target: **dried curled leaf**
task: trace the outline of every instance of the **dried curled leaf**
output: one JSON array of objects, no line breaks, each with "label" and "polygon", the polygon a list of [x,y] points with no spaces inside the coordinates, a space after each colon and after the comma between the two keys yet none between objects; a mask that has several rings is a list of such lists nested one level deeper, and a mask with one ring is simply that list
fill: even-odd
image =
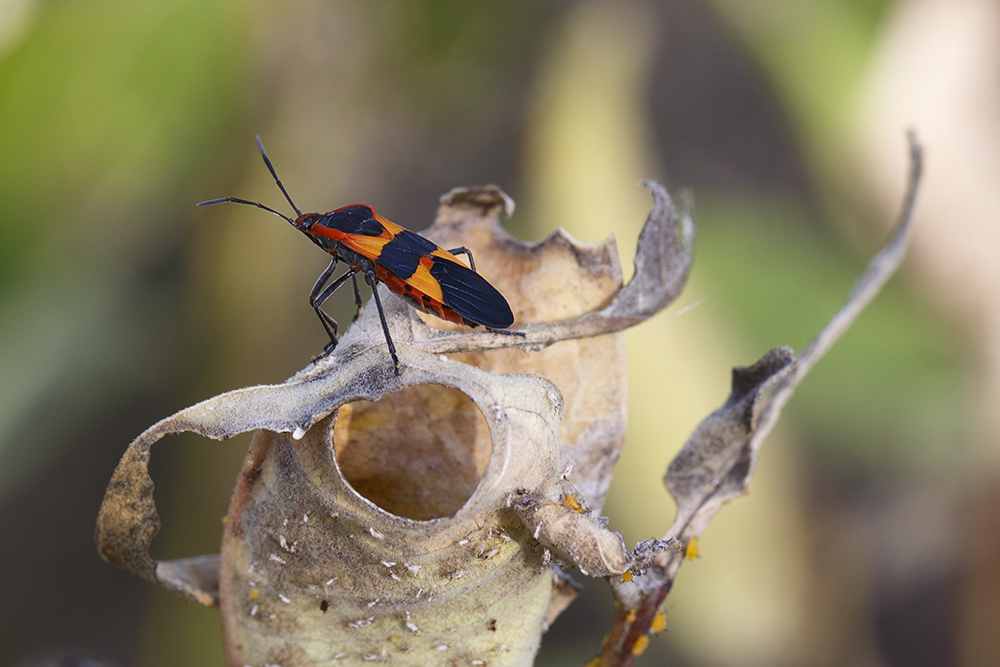
[{"label": "dried curled leaf", "polygon": [[[722,504],[746,492],[752,458],[756,453],[749,447],[751,436],[756,432],[762,397],[768,390],[794,370],[795,358],[791,348],[770,349],[757,363],[749,367],[735,367],[732,372],[732,391],[726,403],[702,422],[670,464],[663,481],[678,505],[675,526],[690,526],[700,516],[710,517]],[[676,536],[684,540],[679,530]]]},{"label": "dried curled leaf", "polygon": [[[654,206],[640,232],[635,260],[635,274],[627,285],[614,291],[606,305],[597,310],[560,320],[549,307],[537,309],[540,323],[518,328],[527,335],[522,339],[499,337],[486,333],[465,333],[453,336],[430,336],[418,343],[425,349],[437,352],[452,352],[517,347],[532,349],[562,341],[620,331],[647,319],[667,306],[678,296],[686,281],[691,268],[694,228],[689,212],[685,210],[679,215],[667,190],[656,181],[643,181],[654,197]],[[543,251],[547,244],[561,242],[555,238],[560,236],[577,252],[586,252],[589,244],[580,244],[560,229],[538,244],[527,244],[512,238],[498,227],[491,229],[502,207],[506,210],[510,207],[510,199],[493,185],[482,188],[458,188],[442,198],[442,209],[434,226],[426,235],[436,241],[453,238],[445,229],[453,229],[464,240],[476,227],[487,225],[481,232],[496,235],[495,245],[515,244],[515,251]],[[506,264],[500,264],[495,275],[484,271],[506,295],[512,283],[500,281],[503,277],[517,279],[521,274],[510,271]],[[566,286],[557,283],[535,284],[532,300],[546,289],[557,294],[556,299],[565,298]],[[593,270],[585,259],[578,263]],[[594,246],[614,244],[611,240]],[[544,303],[551,304],[551,299],[542,298]],[[478,265],[479,249],[475,249]],[[526,306],[515,304],[515,309]]]}]

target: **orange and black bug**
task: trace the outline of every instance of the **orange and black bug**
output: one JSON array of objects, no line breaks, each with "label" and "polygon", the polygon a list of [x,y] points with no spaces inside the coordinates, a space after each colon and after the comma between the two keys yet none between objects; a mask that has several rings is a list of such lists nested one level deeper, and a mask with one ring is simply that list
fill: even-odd
[{"label": "orange and black bug", "polygon": [[[338,325],[320,306],[350,278],[353,283],[357,313],[362,309],[356,276],[361,273],[372,290],[396,374],[401,370],[376,286],[381,282],[416,309],[433,314],[448,321],[473,327],[482,326],[493,333],[524,336],[519,332],[506,331],[513,323],[514,317],[506,299],[476,271],[472,253],[464,247],[445,250],[423,237],[399,226],[374,212],[367,204],[354,204],[325,213],[301,213],[281,183],[257,136],[257,145],[264,161],[276,183],[298,217],[293,219],[261,203],[230,197],[200,202],[198,207],[229,202],[256,206],[277,215],[290,223],[334,258],[314,284],[309,300],[330,338],[323,355],[333,350],[338,342]],[[351,268],[327,286],[337,265],[342,261]],[[470,268],[458,261],[456,254],[465,254],[469,260]]]}]

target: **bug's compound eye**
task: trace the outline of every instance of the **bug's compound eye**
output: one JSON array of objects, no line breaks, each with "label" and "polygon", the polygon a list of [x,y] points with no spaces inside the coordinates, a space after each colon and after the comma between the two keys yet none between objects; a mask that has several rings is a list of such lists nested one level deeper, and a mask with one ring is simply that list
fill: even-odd
[{"label": "bug's compound eye", "polygon": [[304,214],[297,218],[293,223],[295,227],[303,231],[309,230],[312,226],[321,216],[319,213],[307,213],[309,214]]}]

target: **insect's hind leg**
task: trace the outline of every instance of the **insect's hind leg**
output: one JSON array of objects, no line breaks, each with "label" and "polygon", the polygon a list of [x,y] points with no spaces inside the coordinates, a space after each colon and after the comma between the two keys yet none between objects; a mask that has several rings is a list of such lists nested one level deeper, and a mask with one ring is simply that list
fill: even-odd
[{"label": "insect's hind leg", "polygon": [[390,335],[387,322],[377,289],[378,282],[377,278],[372,270],[366,270],[365,275],[366,281],[372,289],[373,294],[379,314],[381,323],[389,350],[390,355],[393,361],[395,375],[400,375],[401,366],[397,356],[395,348]]},{"label": "insect's hind leg", "polygon": [[514,331],[484,327],[485,330],[491,333],[507,335],[513,336],[526,337],[526,333],[519,331]]},{"label": "insect's hind leg", "polygon": [[474,271],[476,271],[475,263],[472,254],[470,250],[463,246],[453,249],[446,251],[453,255],[464,254],[466,255],[468,259],[470,264],[470,268]]}]

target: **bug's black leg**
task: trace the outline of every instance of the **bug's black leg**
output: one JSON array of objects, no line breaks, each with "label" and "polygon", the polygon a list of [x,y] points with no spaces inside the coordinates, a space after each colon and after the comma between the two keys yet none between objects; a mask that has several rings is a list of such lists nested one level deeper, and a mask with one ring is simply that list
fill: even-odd
[{"label": "bug's black leg", "polygon": [[365,272],[366,281],[372,289],[382,326],[386,339],[391,357],[393,361],[395,375],[400,375],[401,366],[398,359],[395,348],[390,335],[387,323],[377,290],[378,281],[373,271],[369,270]]},{"label": "bug's black leg", "polygon": [[324,353],[324,355],[330,351],[336,346],[338,329],[337,323],[319,308],[323,301],[317,299],[336,267],[338,263],[336,256],[318,278],[310,294],[309,301],[310,305],[314,308],[330,338],[330,343]]},{"label": "bug's black leg", "polygon": [[310,304],[316,307],[316,300],[326,282],[327,282],[338,264],[338,259],[334,258],[325,270],[321,273],[314,285],[310,294]]},{"label": "bug's black leg", "polygon": [[359,269],[351,269],[343,275],[338,278],[325,289],[315,300],[311,300],[311,304],[316,308],[319,308],[327,300],[332,296],[332,294],[344,284],[348,278],[354,278]]},{"label": "bug's black leg", "polygon": [[356,279],[356,275],[352,274],[353,288],[356,306],[356,312],[352,321],[356,321],[361,315],[363,311],[363,305],[360,294],[358,284]]},{"label": "bug's black leg", "polygon": [[469,258],[470,268],[474,271],[476,271],[474,260],[471,251],[463,246],[453,249],[446,251],[453,255],[464,254]]},{"label": "bug's black leg", "polygon": [[[314,288],[313,292],[310,296],[310,302],[330,337],[330,341],[319,356],[321,358],[331,353],[338,343],[338,326],[335,320],[322,310],[321,305],[350,278],[355,275],[356,270],[351,270],[338,278],[328,286],[317,296],[318,288]],[[317,282],[318,286],[322,287],[323,282]],[[329,268],[324,274],[332,270]],[[335,265],[335,261],[331,266]]]},{"label": "bug's black leg", "polygon": [[328,315],[321,307],[326,300],[354,275],[357,271],[352,270],[341,276],[328,285],[326,289],[315,299],[311,301],[313,308],[316,312],[326,331],[330,336],[330,342],[323,348],[323,352],[319,356],[320,359],[333,352],[333,348],[337,347],[337,321]]}]

